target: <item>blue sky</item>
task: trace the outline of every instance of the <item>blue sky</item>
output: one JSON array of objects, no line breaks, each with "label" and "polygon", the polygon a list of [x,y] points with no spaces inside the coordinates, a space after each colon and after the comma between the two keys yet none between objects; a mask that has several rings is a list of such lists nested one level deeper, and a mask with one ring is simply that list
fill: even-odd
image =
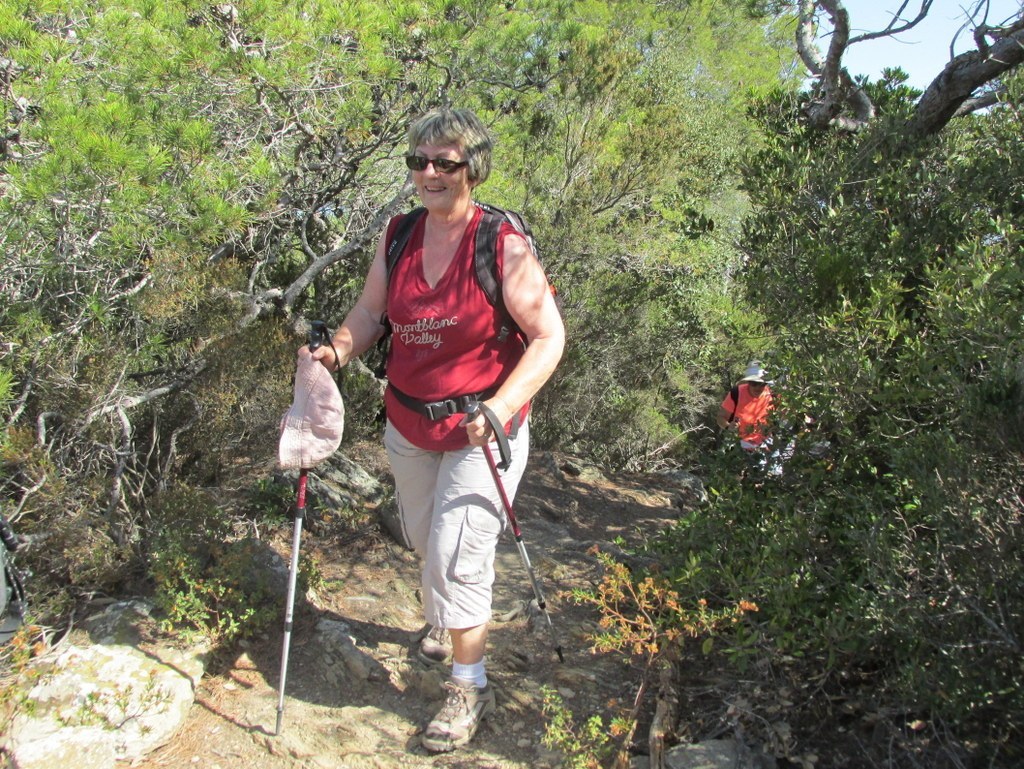
[{"label": "blue sky", "polygon": [[[935,0],[930,14],[916,27],[894,39],[887,38],[861,43],[848,49],[844,62],[851,76],[862,74],[876,80],[884,67],[899,66],[910,74],[909,84],[923,90],[950,59],[950,44],[959,28],[967,19],[964,8],[974,8],[978,0]],[[898,0],[848,0],[845,4],[850,14],[851,26],[851,37],[866,31],[876,31],[885,27],[901,4]],[[994,25],[1020,13],[1024,0],[991,0],[987,23]],[[955,53],[959,54],[974,48],[972,25],[957,38]],[[909,0],[905,15],[914,16],[919,5],[916,0]]]}]

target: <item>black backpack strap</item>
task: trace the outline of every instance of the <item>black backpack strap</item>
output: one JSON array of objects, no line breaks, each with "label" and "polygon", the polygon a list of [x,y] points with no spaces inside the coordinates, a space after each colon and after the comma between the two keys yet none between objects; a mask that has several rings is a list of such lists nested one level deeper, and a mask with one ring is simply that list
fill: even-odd
[{"label": "black backpack strap", "polygon": [[[425,207],[417,207],[404,215],[398,220],[388,236],[385,246],[386,286],[390,284],[390,279],[399,259],[405,250],[416,224],[426,212]],[[391,326],[386,312],[380,317],[380,323],[385,330],[376,345],[379,356],[379,362],[374,372],[375,377],[383,380],[386,376],[386,365],[390,346]]]},{"label": "black backpack strap", "polygon": [[474,263],[477,280],[492,306],[503,310],[503,302],[500,287],[501,277],[498,273],[497,256],[497,239],[502,224],[505,220],[504,216],[492,207],[483,204],[479,204],[484,212],[476,233]]},{"label": "black backpack strap", "polygon": [[531,229],[523,217],[518,212],[506,209],[487,203],[478,202],[475,204],[487,214],[494,214],[509,224],[526,239],[531,249],[539,259],[540,255]]},{"label": "black backpack strap", "polygon": [[738,384],[731,387],[730,394],[734,401],[734,405],[732,413],[730,417],[729,422],[734,421],[738,407],[739,395],[739,386]]},{"label": "black backpack strap", "polygon": [[497,258],[497,242],[502,224],[507,223],[525,238],[532,251],[537,254],[536,245],[530,228],[525,221],[518,213],[485,203],[475,203],[484,213],[477,230],[474,254],[474,263],[477,281],[490,302],[505,318],[499,336],[499,341],[504,341],[513,330],[521,334],[505,308],[501,287],[501,276],[498,269]]},{"label": "black backpack strap", "polygon": [[406,247],[416,224],[426,212],[425,207],[417,207],[406,214],[397,222],[390,236],[390,242],[386,243],[385,255],[387,276],[389,285],[391,276],[399,258],[400,258]]}]

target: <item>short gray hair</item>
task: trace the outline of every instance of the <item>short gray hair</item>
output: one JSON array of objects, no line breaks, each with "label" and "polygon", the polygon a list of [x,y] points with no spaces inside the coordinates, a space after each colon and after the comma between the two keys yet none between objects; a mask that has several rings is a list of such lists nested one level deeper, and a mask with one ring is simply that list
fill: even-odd
[{"label": "short gray hair", "polygon": [[479,118],[470,109],[437,108],[423,115],[411,124],[408,134],[409,154],[414,154],[419,145],[435,145],[454,144],[460,147],[468,164],[468,178],[475,183],[483,183],[488,177],[491,170],[493,139],[489,131]]}]

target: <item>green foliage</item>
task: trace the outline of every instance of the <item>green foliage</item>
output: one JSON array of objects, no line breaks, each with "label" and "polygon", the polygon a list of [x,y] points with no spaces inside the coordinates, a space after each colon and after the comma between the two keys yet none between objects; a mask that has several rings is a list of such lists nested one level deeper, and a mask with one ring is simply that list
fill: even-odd
[{"label": "green foliage", "polygon": [[[720,386],[704,364],[719,361],[743,343],[720,333],[723,323],[747,326],[743,311],[730,300],[729,275],[739,260],[730,240],[739,223],[744,200],[734,191],[738,160],[749,135],[736,100],[739,85],[730,67],[737,49],[754,61],[778,61],[778,33],[751,25],[741,12],[718,4],[693,3],[664,17],[648,6],[592,5],[574,16],[581,30],[552,85],[533,104],[520,97],[499,125],[516,155],[504,160],[501,143],[493,186],[511,188],[502,202],[524,209],[545,248],[544,260],[563,299],[569,339],[568,354],[539,402],[538,438],[617,466],[637,466],[694,453],[689,437],[706,418],[709,392]],[[749,67],[744,87],[778,82],[781,72]]]},{"label": "green foliage", "polygon": [[[9,412],[10,405],[14,400],[15,382],[13,373],[3,368],[0,368],[0,413],[6,416]],[[4,423],[4,427],[0,433],[0,449],[7,441],[7,419],[5,418]]]},{"label": "green foliage", "polygon": [[[129,722],[152,712],[164,709],[171,698],[171,693],[159,685],[155,678],[150,678],[138,687],[133,683],[124,684],[108,690],[98,690],[89,692],[79,701],[77,709],[70,713],[62,713],[58,716],[63,726],[70,728],[86,726],[97,727],[110,731],[117,731]],[[143,734],[148,733],[153,727],[143,722],[138,729]]]},{"label": "green foliage", "polygon": [[[709,1],[668,4],[534,0],[527,2],[254,2],[238,5],[112,0],[23,3],[0,0],[0,55],[9,62],[3,99],[7,128],[1,140],[0,331],[0,411],[5,417],[3,500],[19,506],[22,529],[44,543],[31,556],[40,608],[55,620],[95,590],[118,594],[140,573],[151,575],[173,622],[225,637],[248,630],[250,598],[237,584],[233,556],[214,547],[233,534],[228,510],[205,506],[197,524],[214,551],[167,522],[181,486],[222,487],[270,458],[290,395],[297,319],[322,318],[335,327],[357,298],[373,250],[379,214],[404,202],[402,156],[409,120],[434,105],[454,103],[479,110],[498,138],[495,171],[480,197],[523,210],[534,225],[564,302],[572,346],[558,377],[537,401],[536,439],[589,453],[612,464],[636,466],[694,452],[690,437],[706,418],[708,392],[719,387],[711,362],[746,358],[744,336],[759,320],[731,299],[731,279],[739,260],[732,245],[746,201],[734,189],[741,150],[751,139],[738,103],[746,88],[763,89],[789,76],[778,27],[750,21],[741,9]],[[378,385],[349,368],[345,380],[350,440],[376,434]]]},{"label": "green foliage", "polygon": [[[796,450],[781,479],[741,480],[729,454],[710,467],[713,503],[699,514],[683,518],[658,546],[694,595],[753,596],[762,608],[757,625],[742,626],[728,651],[742,664],[771,652],[801,659],[809,676],[856,675],[888,702],[910,703],[986,759],[999,764],[1024,750],[1024,706],[1018,640],[1024,632],[1020,478],[1024,445],[1020,301],[1024,292],[1021,113],[1013,99],[990,113],[961,119],[922,144],[911,144],[899,130],[914,94],[892,73],[871,92],[885,114],[874,127],[858,135],[810,131],[799,119],[800,99],[780,96],[762,101],[756,113],[766,138],[747,166],[745,184],[755,208],[744,226],[744,249],[751,257],[741,278],[749,299],[779,335],[768,367],[784,374],[774,389],[780,402],[774,418],[777,442],[795,437]],[[806,413],[818,418],[811,431],[795,432]],[[1019,94],[1020,76],[1007,84]]]},{"label": "green foliage", "polygon": [[[279,422],[291,404],[296,345],[277,322],[268,321],[252,329],[252,335],[261,341],[246,345],[246,355],[237,355],[235,340],[230,337],[211,348],[210,363],[198,377],[195,395],[191,398],[172,398],[164,405],[169,418],[181,421],[201,415],[203,429],[191,432],[179,439],[180,448],[187,459],[178,471],[185,477],[196,480],[201,485],[214,485],[223,477],[229,477],[239,468],[244,468],[251,457],[275,453],[277,443]],[[141,422],[141,427],[149,427],[147,420]]]},{"label": "green foliage", "polygon": [[542,686],[542,711],[547,719],[542,740],[547,747],[559,750],[565,755],[562,765],[569,769],[600,769],[614,752],[614,746],[609,731],[619,734],[628,728],[627,724],[615,721],[610,730],[606,729],[604,721],[600,715],[591,715],[583,724],[577,724],[573,715],[565,706],[559,694],[552,688]]},{"label": "green foliage", "polygon": [[327,584],[324,578],[320,560],[315,554],[310,554],[309,556],[300,558],[297,577],[297,581],[299,588],[302,592],[313,591],[320,591],[325,589]]},{"label": "green foliage", "polygon": [[265,524],[278,523],[282,515],[294,505],[295,489],[290,485],[272,478],[260,478],[251,492],[247,504],[251,516],[258,521]]},{"label": "green foliage", "polygon": [[182,489],[163,492],[153,510],[155,535],[150,556],[150,573],[155,585],[155,600],[163,615],[162,621],[166,630],[174,630],[185,635],[199,634],[224,644],[259,632],[276,617],[268,575],[260,569],[254,542],[247,540],[232,542],[230,526],[208,496],[198,491]]}]

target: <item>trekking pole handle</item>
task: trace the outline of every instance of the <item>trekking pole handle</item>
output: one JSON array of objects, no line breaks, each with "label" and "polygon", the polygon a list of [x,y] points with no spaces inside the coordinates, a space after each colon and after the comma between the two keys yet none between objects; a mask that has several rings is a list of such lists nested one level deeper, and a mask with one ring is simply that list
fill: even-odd
[{"label": "trekking pole handle", "polygon": [[476,401],[466,413],[470,419],[475,419],[476,415],[482,412],[486,420],[493,430],[499,449],[500,460],[496,467],[503,471],[507,470],[511,463],[511,448],[503,426],[493,411],[484,405],[482,401]]},{"label": "trekking pole handle", "polygon": [[19,547],[20,543],[5,517],[0,516],[0,540],[9,551],[14,552]]},{"label": "trekking pole handle", "polygon": [[308,346],[311,353],[324,344],[329,343],[330,340],[326,323],[323,321],[312,321],[310,326]]}]

